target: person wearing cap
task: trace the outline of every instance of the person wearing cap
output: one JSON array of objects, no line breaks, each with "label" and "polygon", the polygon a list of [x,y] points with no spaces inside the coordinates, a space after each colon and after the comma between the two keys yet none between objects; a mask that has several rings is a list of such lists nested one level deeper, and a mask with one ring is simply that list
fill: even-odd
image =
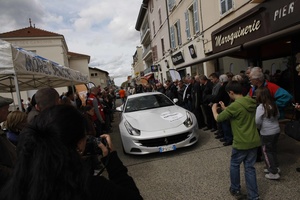
[{"label": "person wearing cap", "polygon": [[[13,168],[17,157],[16,152],[16,147],[7,139],[6,135],[2,129],[0,129],[0,189],[4,185],[13,172]],[[9,113],[8,108],[9,110],[9,106],[13,101],[13,100],[9,98],[5,98],[0,96],[0,123],[5,122]]]}]

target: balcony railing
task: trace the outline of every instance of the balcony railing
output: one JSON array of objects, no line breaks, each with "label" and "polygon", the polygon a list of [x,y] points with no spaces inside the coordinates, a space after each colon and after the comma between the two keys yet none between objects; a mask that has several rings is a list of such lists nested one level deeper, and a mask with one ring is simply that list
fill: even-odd
[{"label": "balcony railing", "polygon": [[142,56],[145,61],[146,56],[147,58],[148,56],[148,55],[152,53],[152,50],[151,45],[149,45],[145,48],[144,49]]},{"label": "balcony railing", "polygon": [[148,28],[149,29],[145,30],[146,31],[142,33],[141,38],[141,44],[146,44],[148,40],[149,42],[150,40],[150,29]]}]

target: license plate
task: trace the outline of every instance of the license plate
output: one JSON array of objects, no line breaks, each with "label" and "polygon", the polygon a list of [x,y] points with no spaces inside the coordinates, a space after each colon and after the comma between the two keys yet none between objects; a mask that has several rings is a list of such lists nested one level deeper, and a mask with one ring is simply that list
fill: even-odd
[{"label": "license plate", "polygon": [[167,146],[159,147],[159,152],[164,152],[176,150],[176,146],[174,145],[171,145]]}]

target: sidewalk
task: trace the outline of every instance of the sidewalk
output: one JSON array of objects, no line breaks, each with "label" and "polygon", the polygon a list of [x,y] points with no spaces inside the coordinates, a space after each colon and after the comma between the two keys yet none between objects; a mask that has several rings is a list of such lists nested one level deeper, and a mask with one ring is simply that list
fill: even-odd
[{"label": "sidewalk", "polygon": [[259,193],[262,194],[262,199],[273,199],[271,200],[279,199],[277,200],[285,199],[289,199],[293,200],[300,199],[300,188],[299,184],[300,178],[300,173],[296,171],[296,167],[300,167],[300,142],[293,139],[288,136],[284,133],[284,124],[290,120],[285,120],[280,123],[281,128],[281,132],[278,143],[277,147],[279,164],[281,171],[281,176],[279,180],[269,180],[265,178],[263,170],[265,166],[265,162],[256,163],[257,180],[258,180]]}]

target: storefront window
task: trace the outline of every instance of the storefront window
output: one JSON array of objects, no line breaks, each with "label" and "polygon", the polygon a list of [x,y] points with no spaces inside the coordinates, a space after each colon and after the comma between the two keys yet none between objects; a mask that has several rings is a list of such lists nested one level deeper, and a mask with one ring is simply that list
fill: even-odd
[{"label": "storefront window", "polygon": [[230,63],[229,72],[234,72],[234,64],[232,63]]},{"label": "storefront window", "polygon": [[199,65],[195,65],[191,66],[191,76],[195,77],[193,76],[197,75],[204,74],[203,64],[197,64]]},{"label": "storefront window", "polygon": [[293,59],[294,58],[292,56],[284,57],[274,59],[266,60],[262,61],[262,64],[263,70],[267,70],[271,71],[270,77],[270,81],[278,85],[286,90],[290,92],[292,91],[292,84],[290,84],[290,82],[292,79],[293,62],[294,62]]},{"label": "storefront window", "polygon": [[185,77],[186,75],[186,69],[181,69],[183,70],[178,70],[179,73],[181,78]]}]

